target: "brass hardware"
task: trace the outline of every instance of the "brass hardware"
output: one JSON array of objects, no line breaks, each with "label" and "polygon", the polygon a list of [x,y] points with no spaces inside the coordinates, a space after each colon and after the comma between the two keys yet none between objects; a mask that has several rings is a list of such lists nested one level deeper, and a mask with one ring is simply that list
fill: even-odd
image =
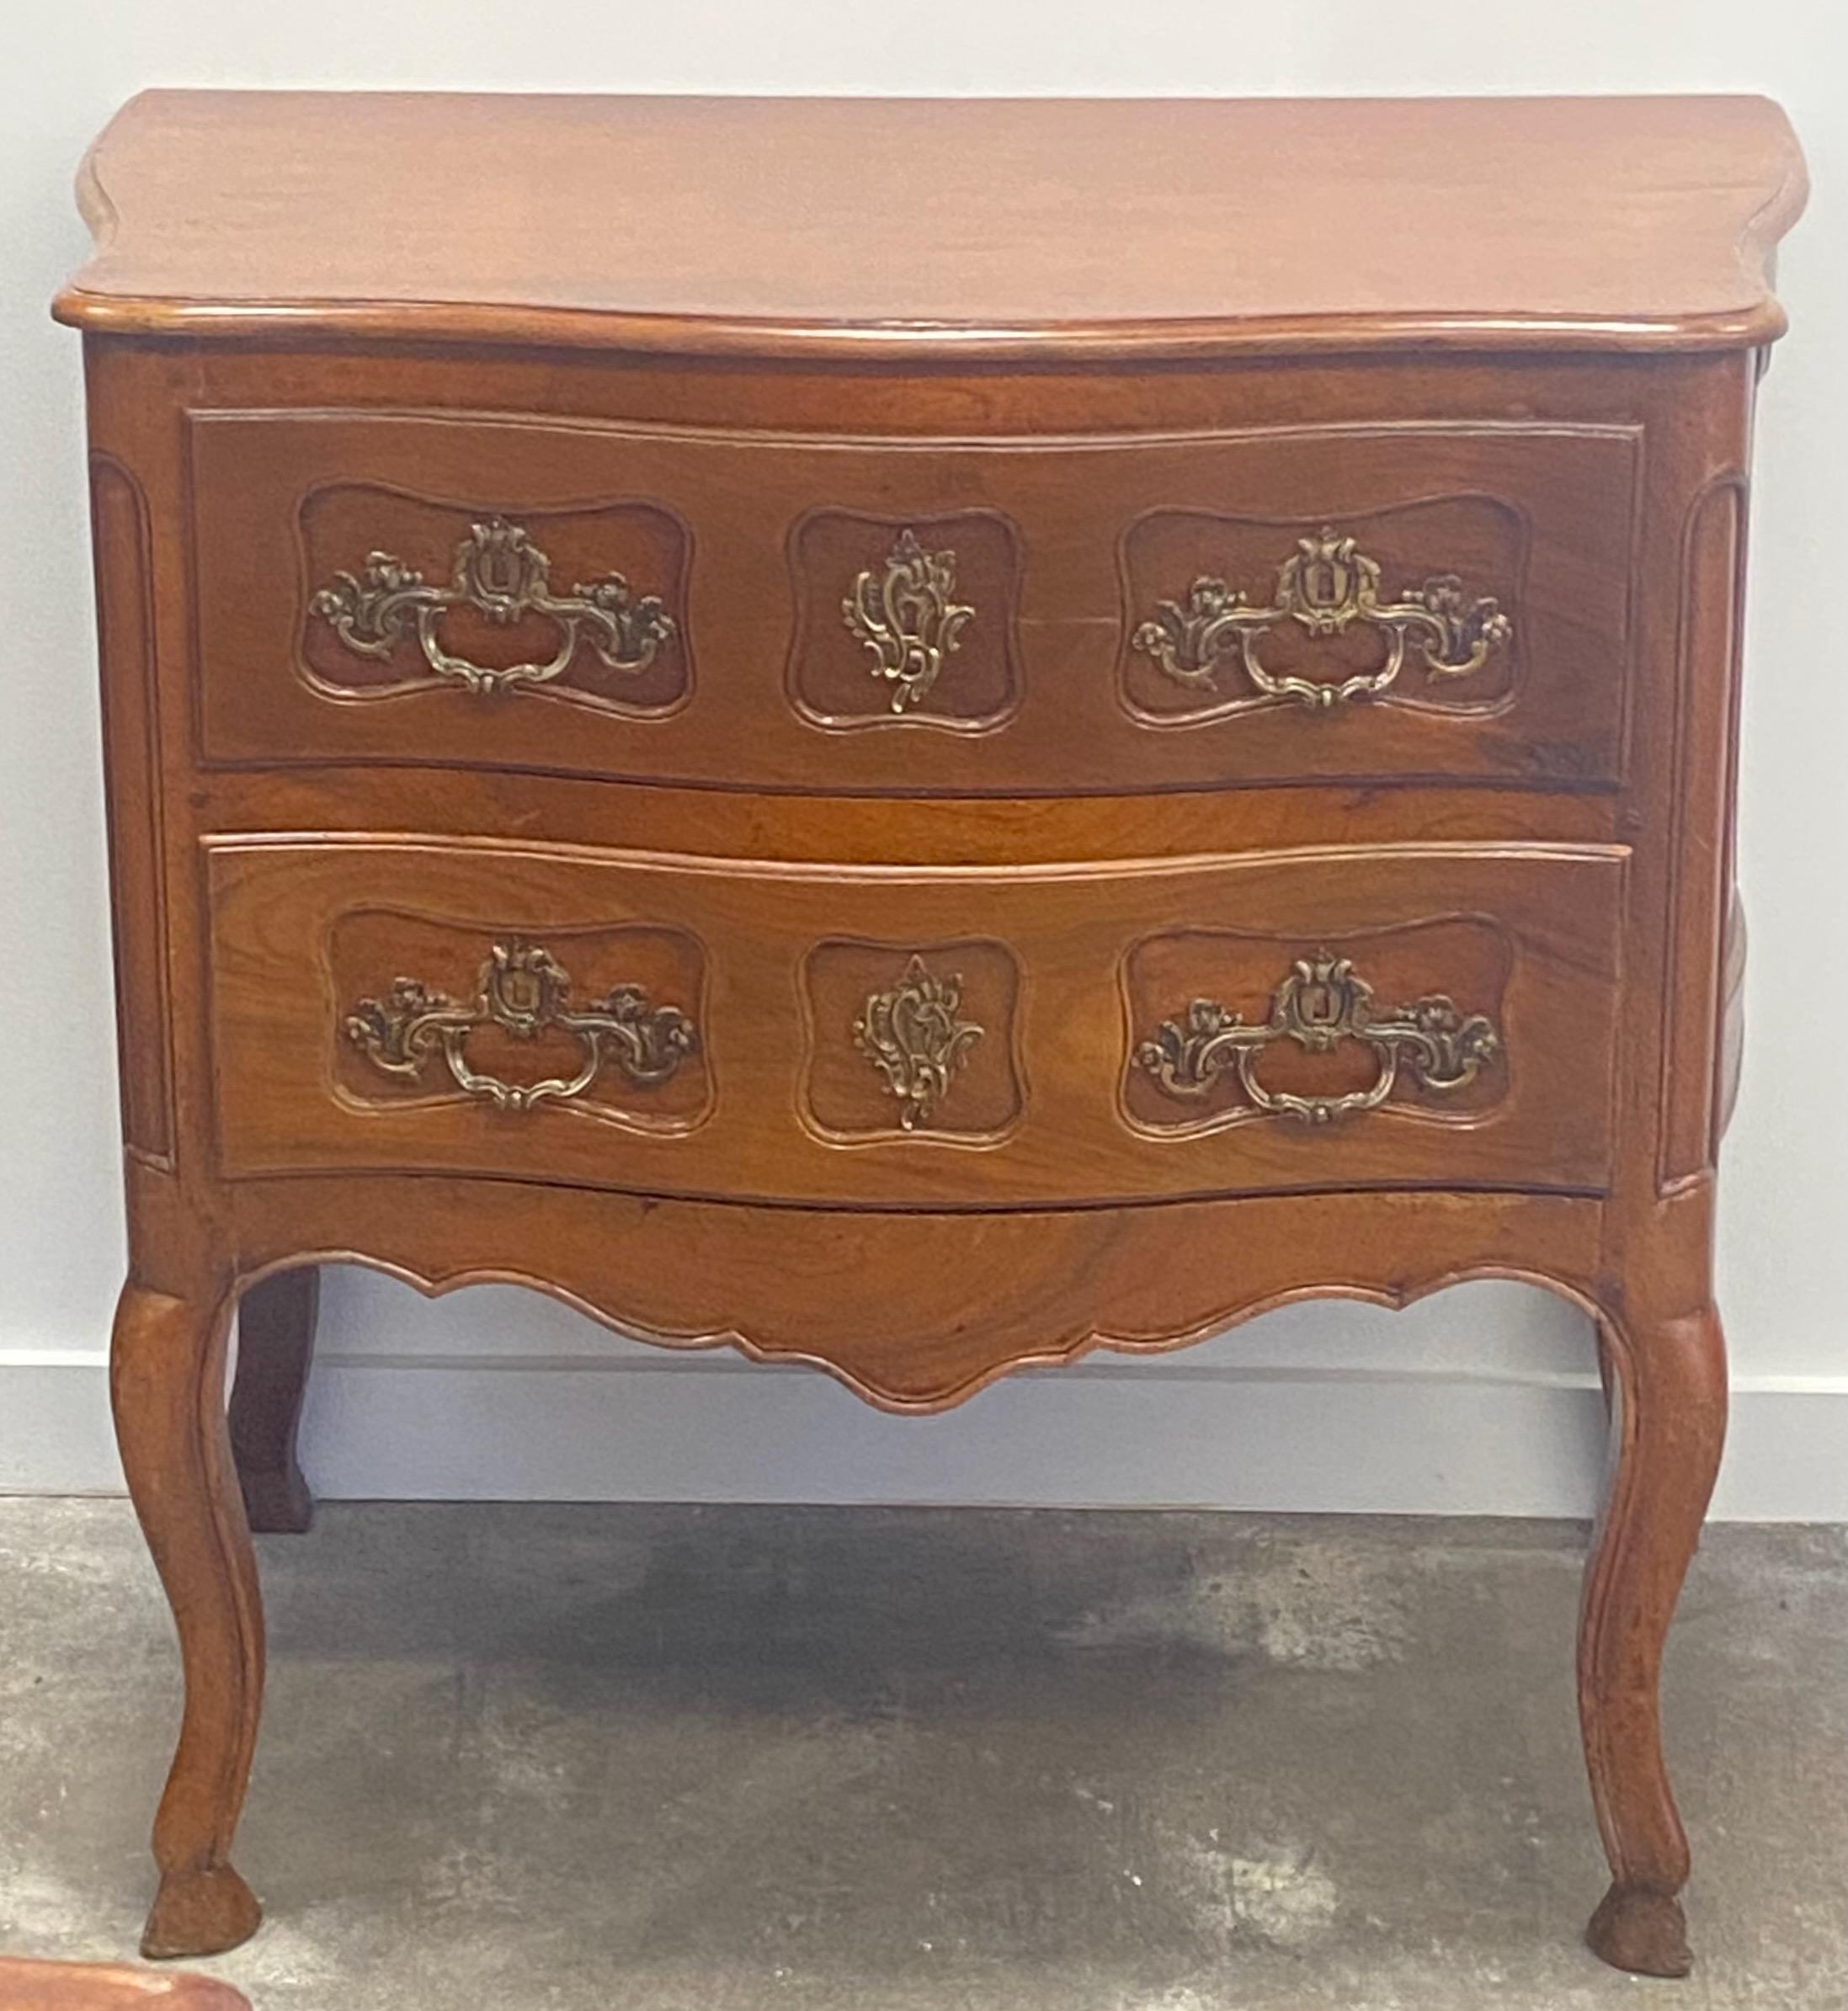
[{"label": "brass hardware", "polygon": [[868,996],[862,1017],[854,1024],[854,1040],[885,1077],[887,1088],[900,1102],[900,1128],[910,1132],[928,1121],[938,1102],[948,1093],[954,1072],[966,1063],[969,1050],[985,1031],[980,1025],[959,1019],[961,976],[937,979],[915,955],[912,956],[897,987]]},{"label": "brass hardware", "polygon": [[[643,672],[676,632],[676,624],[657,596],[633,597],[627,580],[612,572],[576,585],[568,597],[552,593],[549,559],[522,527],[498,515],[476,524],[456,547],[451,584],[434,588],[416,571],[385,551],[369,554],[362,579],[343,571],[312,597],[311,610],[329,622],[349,650],[372,658],[389,658],[412,625],[429,669],[482,695],[519,684],[545,684],[562,677],[586,638],[606,668],[631,675]],[[561,632],[553,658],[497,668],[481,666],[444,650],[437,631],[445,610],[466,606],[503,627],[530,614],[551,618]]]},{"label": "brass hardware", "polygon": [[[1321,950],[1299,960],[1272,995],[1268,1022],[1254,1025],[1213,999],[1194,1000],[1184,1020],[1169,1020],[1137,1049],[1136,1060],[1170,1094],[1181,1099],[1205,1099],[1228,1068],[1235,1070],[1253,1113],[1292,1115],[1314,1125],[1380,1106],[1392,1094],[1402,1068],[1420,1088],[1439,1093],[1467,1085],[1500,1049],[1499,1036],[1485,1014],[1463,1015],[1448,996],[1431,995],[1382,1017],[1375,1017],[1371,987],[1354,974],[1351,960]],[[1331,1097],[1308,1097],[1265,1088],[1257,1077],[1257,1062],[1265,1048],[1286,1038],[1309,1052],[1328,1052],[1346,1040],[1358,1040],[1373,1049],[1379,1065],[1375,1082],[1366,1089]]]},{"label": "brass hardware", "polygon": [[842,604],[844,623],[872,657],[871,675],[891,684],[890,708],[895,715],[922,704],[935,684],[949,655],[959,646],[961,631],[974,614],[973,608],[954,603],[956,556],[952,551],[924,551],[911,529],[903,529],[879,572],[860,571]]},{"label": "brass hardware", "polygon": [[[1296,551],[1280,566],[1272,605],[1253,607],[1244,592],[1204,575],[1192,582],[1185,605],[1165,600],[1133,631],[1132,644],[1184,685],[1216,689],[1219,659],[1236,643],[1244,672],[1262,697],[1296,700],[1313,709],[1323,710],[1384,693],[1400,674],[1409,646],[1414,647],[1428,677],[1458,678],[1477,672],[1512,636],[1512,623],[1494,598],[1467,599],[1456,575],[1437,575],[1391,602],[1380,599],[1381,567],[1357,550],[1355,540],[1325,527],[1318,535],[1300,538]],[[1387,653],[1380,668],[1337,682],[1272,673],[1259,659],[1260,645],[1272,626],[1291,619],[1316,636],[1341,634],[1357,621],[1382,631]]]},{"label": "brass hardware", "polygon": [[[503,1109],[525,1112],[547,1100],[566,1100],[583,1093],[608,1061],[638,1087],[655,1087],[668,1081],[700,1043],[691,1019],[673,1006],[653,1007],[641,986],[621,984],[584,1011],[568,1008],[569,976],[546,949],[517,941],[495,944],[481,970],[477,997],[463,1005],[409,977],[396,978],[385,1001],[363,998],[344,1023],[345,1034],[382,1072],[418,1080],[434,1054],[440,1053],[457,1087]],[[489,1024],[527,1040],[555,1029],[576,1037],[584,1053],[575,1076],[517,1085],[474,1072],[466,1062],[466,1046],[471,1031]]]}]

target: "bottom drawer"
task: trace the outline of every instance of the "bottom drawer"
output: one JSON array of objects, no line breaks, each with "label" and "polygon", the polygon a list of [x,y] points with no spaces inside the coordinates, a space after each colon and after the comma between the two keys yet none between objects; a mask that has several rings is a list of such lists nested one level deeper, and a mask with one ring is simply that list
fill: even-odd
[{"label": "bottom drawer", "polygon": [[869,1205],[994,1208],[1354,1186],[1507,1186],[1594,1193],[1607,1178],[1624,853],[1608,848],[1440,844],[990,870],[792,865],[463,840],[243,838],[208,840],[217,1150],[226,1176],[348,1168],[476,1173],[662,1194]]}]

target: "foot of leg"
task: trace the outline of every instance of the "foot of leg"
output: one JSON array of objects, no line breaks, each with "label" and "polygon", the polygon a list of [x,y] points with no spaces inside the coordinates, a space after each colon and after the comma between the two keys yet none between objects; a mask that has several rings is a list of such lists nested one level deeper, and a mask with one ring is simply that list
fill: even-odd
[{"label": "foot of leg", "polygon": [[1608,1965],[1629,1972],[1664,1977],[1680,1977],[1690,1973],[1691,1960],[1683,1909],[1673,1894],[1613,1883],[1594,1914],[1587,1929],[1586,1942]]},{"label": "foot of leg", "polygon": [[261,1921],[261,1906],[235,1868],[226,1865],[163,1873],[141,1939],[141,1954],[151,1960],[200,1957],[230,1950],[250,1938]]}]

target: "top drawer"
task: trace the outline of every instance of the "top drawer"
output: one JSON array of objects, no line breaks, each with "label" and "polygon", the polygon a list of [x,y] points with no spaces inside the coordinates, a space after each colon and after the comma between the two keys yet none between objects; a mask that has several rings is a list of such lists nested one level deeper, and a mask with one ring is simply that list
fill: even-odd
[{"label": "top drawer", "polygon": [[815,793],[1024,795],[1413,779],[1595,788],[1620,779],[1639,434],[1629,428],[1486,423],[1312,427],[1200,436],[927,442],[676,432],[467,415],[198,412],[190,419],[203,759],[216,765],[413,761]]}]

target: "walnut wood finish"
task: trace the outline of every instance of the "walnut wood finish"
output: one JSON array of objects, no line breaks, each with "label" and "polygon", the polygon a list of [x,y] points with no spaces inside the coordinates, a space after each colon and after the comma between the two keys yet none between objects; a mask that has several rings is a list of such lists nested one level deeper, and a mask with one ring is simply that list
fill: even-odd
[{"label": "walnut wood finish", "polygon": [[319,1273],[308,1269],[281,1273],[245,1291],[238,1304],[237,1364],[229,1403],[229,1433],[250,1527],[258,1533],[302,1533],[312,1518],[312,1497],[298,1461],[296,1439],[313,1351],[319,1295]]},{"label": "walnut wood finish", "polygon": [[[1445,420],[1264,426],[1158,444],[1138,434],[987,445],[780,437],[414,412],[205,412],[189,416],[204,755],[214,768],[407,760],[800,792],[1009,795],[1444,775],[1510,785],[1613,787],[1621,774],[1641,432],[1632,423]],[[1201,575],[1223,575],[1262,605],[1299,539],[1328,523],[1357,538],[1394,592],[1446,573],[1507,611],[1515,632],[1478,673],[1444,682],[1409,666],[1377,704],[1316,714],[1295,703],[1261,703],[1230,665],[1207,688],[1183,685],[1132,643],[1137,625]],[[583,646],[566,677],[476,705],[429,672],[408,636],[384,663],[343,647],[312,596],[377,547],[443,581],[472,524],[501,510],[533,534],[564,581],[611,568],[668,602],[679,631],[644,676],[613,679]],[[927,698],[897,718],[842,615],[843,596],[907,528],[956,559],[956,596],[973,614]],[[1385,652],[1365,625],[1340,639],[1281,633],[1265,646],[1278,668],[1369,670]],[[472,638],[477,654],[551,651],[544,624]]]},{"label": "walnut wood finish", "polygon": [[[130,1486],[180,1623],[187,1710],[158,1822],[152,1954],[227,1947],[258,1917],[229,1854],[258,1724],[263,1634],[248,1529],[306,1522],[292,1439],[312,1345],[315,1266],[368,1264],[427,1290],[520,1281],[658,1343],[812,1363],[894,1412],[939,1411],[1020,1365],[1167,1349],[1313,1293],[1397,1305],[1467,1277],[1529,1279],[1591,1313],[1612,1408],[1611,1476],[1586,1580],[1579,1674],[1587,1761],[1613,1881],[1590,1938],[1622,1967],[1680,1974],[1687,1851],[1663,1765],[1656,1675],[1720,1453],[1726,1377],[1710,1272],[1714,1154],[1737,1083],[1741,955],[1730,841],[1749,418],[1763,347],[1782,327],[1764,263],[1801,201],[1802,163],[1776,109],[1748,99],[1292,105],[858,104],[224,95],[138,99],[99,144],[83,184],[99,251],[57,309],[86,330],[131,1253],[115,1343],[116,1412]],[[1345,701],[1173,674],[1137,629],[1212,577],[1244,620],[1278,597],[1260,668],[1334,684],[1391,665],[1394,620],[1469,608],[1481,657],[1454,678],[1408,653],[1389,689]],[[458,202],[485,150],[514,179],[504,202]],[[242,1294],[243,1344],[229,1422],[221,1399],[227,1329]],[[864,260],[871,219],[905,221],[906,257]],[[1317,572],[1297,620],[1279,568],[1299,548]]]},{"label": "walnut wood finish", "polygon": [[264,1631],[260,1596],[247,1521],[232,1454],[223,1394],[232,1299],[229,1290],[178,1295],[146,1286],[130,1277],[119,1302],[112,1342],[111,1391],[117,1437],[129,1487],[178,1625],[186,1696],[178,1745],[154,1825],[153,1850],[162,1878],[141,1944],[148,1957],[211,1954],[240,1944],[256,1928],[260,1908],[228,1857],[255,1743],[264,1680]]},{"label": "walnut wood finish", "polygon": [[[218,1165],[228,1178],[374,1167],[547,1178],[634,1191],[849,1206],[1046,1206],[1224,1192],[1398,1184],[1603,1189],[1610,1168],[1609,1089],[1624,855],[1614,848],[1323,847],[1205,861],[1000,870],[759,869],[754,863],[491,844],[211,839],[202,863],[213,922],[210,952]],[[1294,1123],[1225,1124],[1226,1099],[1196,1104],[1164,1095],[1134,1055],[1162,1022],[1216,987],[1258,1019],[1294,959],[1323,944],[1354,957],[1389,1005],[1438,992],[1494,1019],[1504,1049],[1462,1093],[1395,1099],[1371,1122],[1328,1131]],[[519,939],[555,952],[587,998],[627,978],[691,1015],[700,1045],[668,1083],[637,1087],[608,1070],[585,1095],[514,1116],[461,1090],[440,1062],[408,1079],[389,1075],[338,1032],[339,1019],[405,971],[462,996],[495,944]],[[965,1015],[983,1029],[971,1068],[928,1128],[895,1136],[897,1111],[853,1037],[869,994],[900,982],[912,955],[943,978],[960,975]],[[990,1065],[1031,1088],[984,1100]]]},{"label": "walnut wood finish", "polygon": [[[99,251],[60,299],[61,313],[112,333],[357,336],[620,347],[632,352],[902,359],[1190,356],[1458,346],[1557,351],[1750,346],[1781,332],[1765,261],[1803,201],[1803,168],[1781,112],[1762,99],[912,100],[381,95],[150,92],[128,105],[93,152],[78,189]],[[532,163],[513,197],[483,182],[483,162]],[[868,256],[873,221],[902,256]],[[365,227],[390,192],[389,226]]]}]

